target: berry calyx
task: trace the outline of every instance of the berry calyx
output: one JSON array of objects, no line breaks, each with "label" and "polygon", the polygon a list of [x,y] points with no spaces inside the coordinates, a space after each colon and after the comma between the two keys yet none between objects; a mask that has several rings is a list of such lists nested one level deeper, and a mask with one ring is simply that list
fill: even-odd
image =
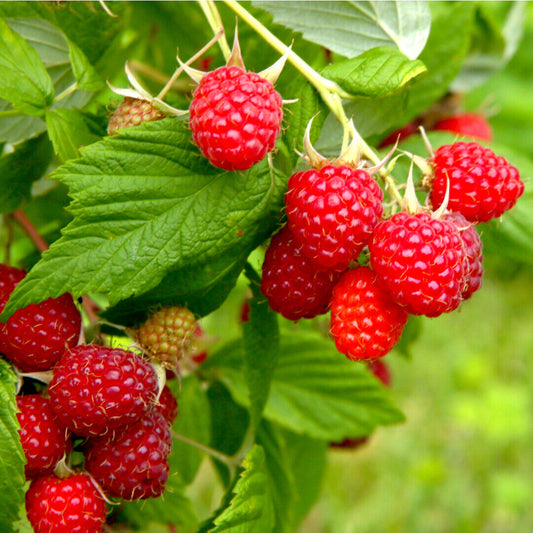
[{"label": "berry calyx", "polygon": [[[31,304],[24,308],[16,311],[6,323],[0,323],[0,352],[22,372],[33,372],[49,370],[62,356],[66,350],[76,345],[78,341],[81,329],[81,316],[70,294],[64,294],[58,298],[50,298],[38,304]],[[0,264],[0,311],[3,309],[15,287],[25,277],[26,271],[2,264]]]},{"label": "berry calyx", "polygon": [[171,306],[160,309],[153,314],[132,333],[141,347],[145,351],[154,359],[158,361],[167,368],[174,369],[185,354],[190,348],[198,325],[194,314],[186,308],[177,306]]},{"label": "berry calyx", "polygon": [[54,369],[52,380],[49,385],[50,404],[60,421],[77,435],[90,436],[106,434],[122,426],[135,422],[143,416],[155,400],[158,390],[157,376],[152,366],[135,353],[121,349],[91,344],[78,346],[67,352]]},{"label": "berry calyx", "polygon": [[367,267],[360,267],[344,273],[334,287],[331,302],[331,327],[330,331],[338,350],[352,360],[361,360],[374,359],[385,356],[399,340],[408,317],[407,313],[395,303],[388,292],[380,286],[376,273]]},{"label": "berry calyx", "polygon": [[223,66],[205,75],[194,92],[190,108],[190,116],[189,123],[195,142],[207,159],[216,167],[231,171],[248,169],[260,161],[273,149],[280,130],[282,118],[282,100],[271,82],[255,73],[248,72],[237,66]]},{"label": "berry calyx", "polygon": [[317,265],[302,253],[302,245],[295,239],[287,225],[272,238],[265,255],[261,285],[261,291],[267,298],[271,308],[289,320],[297,320],[301,318],[312,318],[320,314],[327,312],[332,291],[340,273],[317,270]]},{"label": "berry calyx", "polygon": [[163,492],[168,478],[169,468],[167,459],[172,447],[172,438],[168,424],[161,414],[152,410],[138,421],[117,432],[114,436],[89,439],[85,452],[85,467],[94,477],[109,496],[118,497],[128,500],[134,500],[160,496]]},{"label": "berry calyx", "polygon": [[167,116],[154,106],[150,101],[139,98],[125,97],[113,113],[109,121],[107,131],[110,136],[117,134],[120,129],[139,125],[144,122],[150,122],[163,119]]},{"label": "berry calyx", "polygon": [[379,223],[376,227],[369,245],[371,266],[383,282],[393,299],[410,314],[434,317],[457,308],[461,304],[464,270],[464,246],[455,225],[445,220],[439,220],[424,212],[410,214],[402,211]]},{"label": "berry calyx", "polygon": [[486,118],[481,115],[473,113],[461,113],[438,120],[432,127],[433,130],[446,131],[459,135],[473,138],[488,142],[492,141],[492,129]]},{"label": "berry calyx", "polygon": [[327,164],[321,168],[297,172],[290,177],[285,200],[289,228],[296,239],[302,246],[301,251],[324,269],[343,271],[356,259],[370,239],[371,235],[383,212],[383,191],[367,171],[344,165]]},{"label": "berry calyx", "polygon": [[456,211],[460,213],[470,222],[484,222],[500,216],[515,205],[516,201],[524,193],[524,185],[520,178],[518,170],[507,162],[504,158],[496,155],[493,151],[474,142],[458,142],[453,144],[441,146],[435,153],[433,161],[434,169],[434,177],[429,179],[430,197],[431,204],[435,208],[441,205],[444,200],[449,181],[449,199],[447,207],[451,211]]},{"label": "berry calyx", "polygon": [[96,485],[87,473],[78,473],[66,479],[57,478],[53,475],[38,478],[32,482],[26,494],[26,507],[27,515],[35,533],[102,533],[107,513],[107,505]]},{"label": "berry calyx", "polygon": [[17,397],[17,418],[20,425],[19,434],[22,447],[26,458],[25,473],[27,479],[38,477],[52,473],[56,465],[68,450],[69,438],[69,432],[56,418],[48,399],[38,394],[29,394]]}]

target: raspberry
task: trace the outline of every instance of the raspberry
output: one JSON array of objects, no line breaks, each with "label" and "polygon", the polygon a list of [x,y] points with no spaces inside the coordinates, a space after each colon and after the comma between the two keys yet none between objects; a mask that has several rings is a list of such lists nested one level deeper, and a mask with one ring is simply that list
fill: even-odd
[{"label": "raspberry", "polygon": [[434,130],[447,131],[458,135],[471,137],[477,139],[489,142],[492,141],[492,130],[486,119],[481,115],[470,113],[463,113],[442,119],[435,123],[432,129]]},{"label": "raspberry", "polygon": [[275,90],[271,82],[252,72],[247,72],[238,66],[223,66],[205,75],[194,92],[190,108],[190,126],[194,140],[206,158],[216,167],[231,171],[236,170],[246,170],[263,159],[274,147],[276,139],[279,134],[282,117],[282,98]]},{"label": "raspberry", "polygon": [[110,136],[117,134],[120,129],[133,126],[137,126],[144,122],[151,122],[165,118],[166,115],[153,106],[150,101],[129,97],[125,97],[115,110],[109,121],[107,131]]},{"label": "raspberry", "polygon": [[[58,298],[51,298],[38,304],[31,304],[24,308],[17,310],[5,324],[0,323],[0,352],[16,366],[21,372],[32,372],[48,370],[61,358],[66,349],[74,346],[78,340],[81,328],[81,315],[76,307],[70,294],[64,294]],[[26,271],[1,264],[0,269],[0,311],[3,309],[15,287],[26,275]]]},{"label": "raspberry", "polygon": [[303,253],[323,268],[343,271],[348,267],[351,261],[356,259],[370,238],[373,230],[382,214],[383,192],[373,178],[364,170],[354,169],[344,165],[327,165],[318,170],[314,169],[294,173],[289,180],[285,200],[289,227],[294,236],[302,245]]},{"label": "raspberry", "polygon": [[394,302],[388,292],[379,286],[376,274],[369,267],[360,267],[344,273],[334,288],[331,303],[331,334],[338,350],[352,360],[376,359],[387,354],[398,341],[406,324],[408,316],[406,312]]},{"label": "raspberry", "polygon": [[54,369],[53,378],[49,386],[50,403],[60,421],[68,427],[76,434],[82,436],[91,436],[104,434],[122,426],[136,421],[142,417],[156,398],[158,387],[156,373],[150,365],[135,353],[120,349],[94,345],[85,345],[77,347],[66,353]]},{"label": "raspberry", "polygon": [[463,242],[465,255],[464,264],[464,279],[462,293],[463,300],[467,299],[482,286],[483,267],[482,264],[483,259],[482,250],[482,242],[474,226],[470,223],[459,213],[450,213],[444,217],[453,223],[458,229]]},{"label": "raspberry", "polygon": [[267,298],[271,308],[289,320],[297,320],[301,318],[310,318],[327,312],[332,291],[339,274],[335,272],[317,270],[316,265],[301,252],[302,247],[293,236],[287,225],[273,237],[265,255],[261,285],[261,291]]},{"label": "raspberry", "polygon": [[22,447],[26,458],[25,473],[28,479],[52,473],[56,465],[68,450],[69,438],[69,431],[58,422],[48,400],[39,394],[29,394],[24,396],[17,396],[17,418],[20,425],[19,433]]},{"label": "raspberry", "polygon": [[134,331],[134,335],[140,345],[148,354],[168,368],[174,368],[190,347],[197,327],[197,322],[193,313],[184,307],[164,307],[153,314],[140,326]]},{"label": "raspberry", "polygon": [[522,195],[524,188],[517,169],[511,165],[502,157],[495,155],[493,151],[474,142],[468,143],[459,142],[442,146],[436,151],[434,159],[435,175],[430,186],[430,199],[433,207],[438,208],[444,200],[448,179],[450,190],[450,198],[447,206],[449,210],[459,212],[468,220],[472,222],[484,222],[500,216],[506,211],[514,206],[518,198]]},{"label": "raspberry", "polygon": [[150,411],[142,419],[118,432],[114,437],[101,437],[89,439],[86,450],[85,468],[92,474],[109,496],[119,497],[129,500],[144,499],[161,495],[168,477],[169,469],[167,458],[172,446],[172,439],[169,427],[162,415],[154,411]]},{"label": "raspberry", "polygon": [[157,403],[154,405],[154,409],[162,415],[170,426],[172,425],[178,414],[178,403],[168,386],[165,386],[162,391]]},{"label": "raspberry", "polygon": [[399,212],[376,226],[372,239],[369,245],[371,266],[383,281],[395,301],[409,313],[434,317],[457,308],[461,301],[461,292],[463,285],[463,265],[464,255],[463,244],[457,229],[451,222],[436,219],[426,213],[409,214],[405,212]]},{"label": "raspberry", "polygon": [[27,515],[35,533],[101,533],[106,519],[107,506],[105,501],[89,475],[85,473],[80,473],[63,480],[52,475],[33,480],[26,494],[26,505]]}]

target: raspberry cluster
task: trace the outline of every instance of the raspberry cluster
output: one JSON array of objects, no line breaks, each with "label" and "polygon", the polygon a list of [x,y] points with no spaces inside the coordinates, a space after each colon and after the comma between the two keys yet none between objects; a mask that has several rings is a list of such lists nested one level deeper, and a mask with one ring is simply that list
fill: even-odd
[{"label": "raspberry cluster", "polygon": [[[35,371],[50,375],[47,388],[32,385],[27,387],[36,391],[17,395],[17,415],[21,445],[26,459],[25,476],[31,482],[26,497],[27,515],[36,533],[60,532],[101,533],[106,519],[108,497],[136,500],[161,496],[169,474],[168,457],[172,448],[171,426],[178,414],[178,402],[167,385],[161,388],[155,368],[144,357],[133,351],[101,345],[80,343],[81,315],[68,294],[37,305],[31,305],[17,312],[0,330],[1,353],[14,364],[21,377],[35,377]],[[182,350],[185,342],[191,343],[203,335],[194,317],[187,309],[169,308],[153,315],[138,331],[151,331],[147,338],[168,351]],[[12,291],[25,275],[23,270],[0,264],[0,307],[4,307]],[[155,349],[153,359],[160,354]]]},{"label": "raspberry cluster", "polygon": [[[410,207],[383,218],[383,192],[369,172],[342,162],[332,163],[315,158],[316,168],[295,173],[289,179],[285,202],[288,223],[272,239],[265,256],[261,289],[273,309],[289,320],[309,318],[331,311],[330,333],[338,350],[352,360],[374,361],[390,352],[399,340],[409,315],[437,316],[454,310],[480,288],[483,274],[482,244],[474,224],[499,216],[514,205],[524,189],[517,170],[504,159],[476,143],[456,143],[439,148],[430,164],[433,174],[425,183],[429,185],[428,203],[432,208]],[[439,204],[444,198],[445,181],[449,184],[448,206]]]}]

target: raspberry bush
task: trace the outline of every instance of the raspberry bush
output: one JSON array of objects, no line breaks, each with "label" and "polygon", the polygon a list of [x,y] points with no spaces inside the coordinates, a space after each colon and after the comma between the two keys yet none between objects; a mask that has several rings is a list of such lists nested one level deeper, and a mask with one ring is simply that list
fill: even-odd
[{"label": "raspberry bush", "polygon": [[[358,449],[380,427],[404,422],[403,406],[394,400],[388,365],[413,348],[419,324],[468,306],[483,287],[483,277],[498,261],[531,266],[533,209],[528,176],[532,166],[524,149],[503,144],[478,109],[469,109],[469,92],[501,72],[517,48],[524,5],[503,6],[500,20],[477,3],[373,2],[311,2],[303,20],[299,2],[200,2],[4,2],[0,4],[0,206],[3,223],[0,233],[0,438],[2,449],[0,531],[65,531],[296,532],[319,497],[327,457],[338,448]],[[209,505],[193,488],[207,475],[222,497]]]}]

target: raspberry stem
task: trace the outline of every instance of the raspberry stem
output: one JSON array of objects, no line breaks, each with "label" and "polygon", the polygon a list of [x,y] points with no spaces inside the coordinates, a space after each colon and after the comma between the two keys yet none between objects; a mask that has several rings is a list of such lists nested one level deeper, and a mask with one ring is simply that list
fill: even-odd
[{"label": "raspberry stem", "polygon": [[[315,88],[324,102],[343,127],[343,140],[341,154],[347,149],[351,137],[357,137],[360,145],[361,155],[376,165],[379,163],[379,157],[363,139],[348,118],[342,103],[342,98],[353,98],[350,94],[346,92],[336,83],[323,77],[298,55],[282,42],[235,0],[222,0],[231,9],[258,33],[262,38],[282,55],[287,54],[287,59]],[[380,169],[377,173],[383,181],[389,194],[395,202],[401,202],[402,198],[397,189],[395,181],[386,169]]]},{"label": "raspberry stem", "polygon": [[198,2],[203,12],[215,35],[221,32],[223,32],[218,42],[225,60],[227,61],[231,54],[231,49],[226,39],[223,24],[219,13],[214,2],[211,0],[199,0]]}]

